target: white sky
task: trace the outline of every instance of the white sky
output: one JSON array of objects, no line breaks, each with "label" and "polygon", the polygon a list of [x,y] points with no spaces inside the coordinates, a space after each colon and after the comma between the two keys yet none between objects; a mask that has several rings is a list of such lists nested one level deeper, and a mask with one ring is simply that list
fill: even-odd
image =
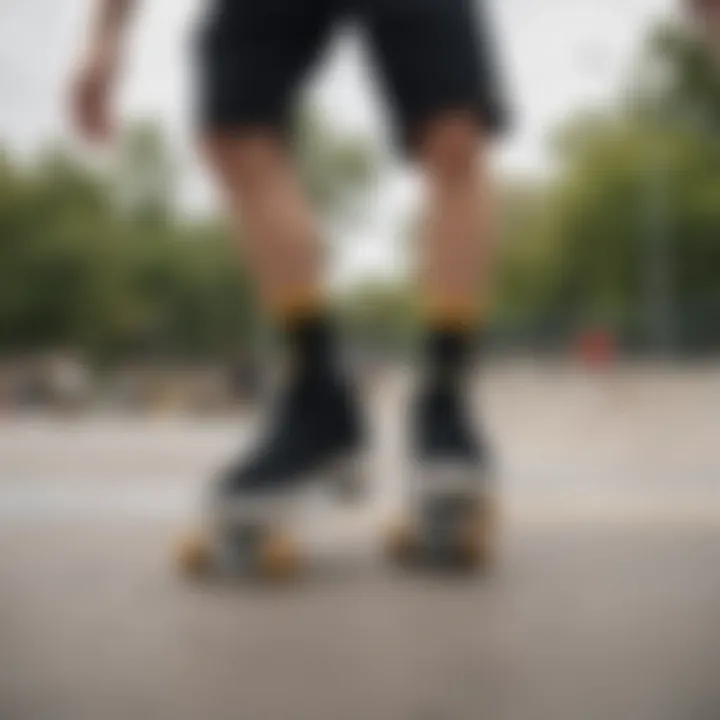
[{"label": "white sky", "polygon": [[[638,44],[654,18],[666,13],[674,0],[488,0],[515,118],[513,131],[498,149],[497,164],[502,173],[538,174],[550,167],[545,140],[554,127],[577,109],[606,105],[615,95],[628,75]],[[18,152],[33,152],[44,140],[68,133],[63,94],[68,73],[73,64],[93,0],[0,0],[0,142]],[[202,10],[205,0],[140,0],[141,10],[133,29],[119,108],[122,118],[149,117],[159,120],[179,147],[190,147],[190,82],[189,33],[197,13]],[[386,142],[383,106],[364,63],[362,50],[352,38],[341,38],[330,51],[329,63],[324,66],[311,91],[322,112],[338,127]],[[417,193],[406,174],[397,169],[386,176],[370,197],[367,208],[375,219],[364,224],[344,258],[339,274],[356,276],[392,265],[391,237],[396,236]],[[184,206],[206,207],[213,196],[197,167],[195,158],[189,152],[182,193]]]}]

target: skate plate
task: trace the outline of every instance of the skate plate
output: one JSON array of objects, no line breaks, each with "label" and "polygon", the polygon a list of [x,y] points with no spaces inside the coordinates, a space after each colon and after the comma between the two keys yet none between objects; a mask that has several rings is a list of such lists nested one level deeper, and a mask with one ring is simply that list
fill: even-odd
[{"label": "skate plate", "polygon": [[406,566],[421,566],[438,569],[486,570],[492,565],[497,544],[498,524],[497,504],[490,475],[485,473],[480,477],[466,468],[452,468],[443,474],[436,469],[422,468],[414,479],[408,512],[388,530],[386,545],[387,552],[394,561]]},{"label": "skate plate", "polygon": [[225,501],[213,501],[206,510],[206,515],[198,530],[191,531],[181,538],[175,551],[176,564],[181,573],[187,577],[196,579],[213,576],[228,576],[285,580],[297,576],[308,563],[312,551],[298,526],[298,516],[302,516],[318,495],[331,498],[334,503],[357,505],[366,494],[366,475],[363,457],[355,453],[334,460],[313,476],[299,483],[297,489],[272,497],[240,497]]},{"label": "skate plate", "polygon": [[298,545],[291,536],[269,526],[254,525],[236,528],[232,531],[219,532],[215,529],[208,528],[190,533],[177,544],[176,559],[179,571],[188,578],[197,579],[221,576],[239,576],[272,580],[289,580],[299,572],[303,557]]}]

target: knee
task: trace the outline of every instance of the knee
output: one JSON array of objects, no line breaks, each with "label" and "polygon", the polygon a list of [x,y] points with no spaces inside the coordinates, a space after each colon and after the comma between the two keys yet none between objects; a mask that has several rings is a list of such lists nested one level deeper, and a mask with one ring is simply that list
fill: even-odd
[{"label": "knee", "polygon": [[427,128],[421,139],[420,148],[421,160],[434,183],[442,187],[449,186],[456,186],[473,180],[477,173],[484,145],[482,132],[474,118],[459,116],[440,120]]}]

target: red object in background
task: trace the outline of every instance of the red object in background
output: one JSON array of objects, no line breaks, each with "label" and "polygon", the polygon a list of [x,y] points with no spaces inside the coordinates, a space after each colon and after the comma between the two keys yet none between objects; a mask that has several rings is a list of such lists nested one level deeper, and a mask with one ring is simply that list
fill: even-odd
[{"label": "red object in background", "polygon": [[595,329],[583,333],[579,336],[577,344],[577,353],[584,364],[594,368],[603,368],[612,364],[616,358],[617,352],[617,345],[614,334],[604,329]]}]

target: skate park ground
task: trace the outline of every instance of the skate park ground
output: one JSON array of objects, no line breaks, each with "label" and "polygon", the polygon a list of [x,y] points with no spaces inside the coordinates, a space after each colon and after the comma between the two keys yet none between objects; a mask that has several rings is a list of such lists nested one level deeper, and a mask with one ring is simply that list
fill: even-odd
[{"label": "skate park ground", "polygon": [[177,575],[168,556],[175,537],[187,524],[204,479],[249,437],[255,420],[103,417],[67,419],[31,417],[0,419],[0,719],[14,720],[247,718],[251,719],[572,720],[715,720],[720,708],[720,369],[634,366],[597,376],[567,368],[518,363],[489,370],[478,391],[500,455],[504,525],[499,563],[489,575],[468,578],[415,575],[392,570],[380,560],[376,530],[396,505],[403,468],[402,400],[407,394],[407,378],[399,374],[383,378],[368,396],[374,421],[372,501],[327,530],[338,530],[341,561],[335,568],[280,589],[245,583],[190,584]]}]

